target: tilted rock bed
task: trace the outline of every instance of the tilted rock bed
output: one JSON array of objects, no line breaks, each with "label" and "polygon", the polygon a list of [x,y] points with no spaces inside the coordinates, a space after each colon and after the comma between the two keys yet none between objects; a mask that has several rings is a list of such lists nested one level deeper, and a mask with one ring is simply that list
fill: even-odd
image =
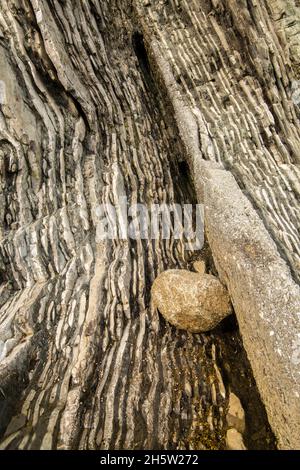
[{"label": "tilted rock bed", "polygon": [[[170,449],[225,448],[230,392],[240,398],[246,414],[245,447],[250,448],[274,448],[274,442],[236,327],[221,325],[217,331],[195,335],[176,329],[165,322],[151,306],[150,289],[157,275],[168,269],[192,269],[194,254],[184,252],[182,243],[174,240],[101,243],[97,235],[97,208],[102,203],[115,203],[118,197],[126,194],[131,202],[196,202],[191,182],[180,171],[184,151],[169,108],[164,109],[164,97],[159,92],[136,33],[140,28],[132,15],[131,2],[110,0],[73,2],[15,0],[2,2],[0,13],[0,174],[2,191],[0,195],[0,325],[1,351],[0,375],[1,449],[84,449],[161,448]],[[293,171],[286,165],[281,172],[293,183]],[[178,8],[169,2],[176,13]]]},{"label": "tilted rock bed", "polygon": [[217,327],[222,320],[232,314],[232,308],[230,298],[226,289],[220,282],[217,277],[204,273],[195,273],[185,270],[168,270],[161,274],[155,281],[152,287],[152,297],[153,305],[164,317],[168,321],[177,328],[186,330],[194,333],[207,332]]}]

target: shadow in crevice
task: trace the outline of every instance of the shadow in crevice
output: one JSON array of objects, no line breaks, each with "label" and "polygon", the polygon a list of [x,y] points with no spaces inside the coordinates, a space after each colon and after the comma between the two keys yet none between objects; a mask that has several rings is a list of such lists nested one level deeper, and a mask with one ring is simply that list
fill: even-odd
[{"label": "shadow in crevice", "polygon": [[[276,449],[275,440],[269,425],[265,409],[260,397],[242,341],[236,317],[232,315],[225,320],[212,332],[200,336],[211,345],[214,344],[216,348],[216,359],[227,391],[232,390],[240,399],[246,414],[246,431],[244,437],[245,443],[248,449]],[[170,159],[166,163],[170,168],[174,189],[174,197],[177,203],[192,204],[197,204],[197,198],[193,180],[188,163],[186,151],[181,138],[174,114],[174,109],[167,90],[151,54],[149,57],[143,35],[136,30],[132,35],[132,45],[137,58],[142,79],[145,85],[148,105],[152,115],[157,112],[157,118],[163,123],[167,141]],[[218,276],[211,251],[206,236],[203,250],[188,255],[186,268],[192,270],[194,261],[201,259],[205,262],[208,273]],[[147,279],[146,285],[150,295],[151,280]],[[167,265],[166,269],[178,267]],[[146,271],[151,269],[146,265]],[[209,347],[206,352],[209,356]],[[146,300],[150,302],[150,296]]]},{"label": "shadow in crevice", "polygon": [[147,85],[151,88],[155,85],[154,82],[151,71],[150,63],[148,58],[148,54],[145,45],[143,35],[137,31],[132,34],[132,45],[139,63],[140,68],[144,79]]}]

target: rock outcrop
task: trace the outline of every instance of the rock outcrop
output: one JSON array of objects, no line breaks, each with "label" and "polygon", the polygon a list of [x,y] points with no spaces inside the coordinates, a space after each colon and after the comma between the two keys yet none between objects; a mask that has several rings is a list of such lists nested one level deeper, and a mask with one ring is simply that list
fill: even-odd
[{"label": "rock outcrop", "polygon": [[190,331],[196,333],[209,331],[215,328],[221,321],[232,313],[232,308],[229,296],[226,289],[215,276],[207,274],[194,273],[184,270],[170,270],[161,274],[155,281],[152,288],[152,299],[154,307],[157,308],[167,321],[178,328]]},{"label": "rock outcrop", "polygon": [[235,429],[242,434],[245,432],[245,413],[243,408],[239,399],[235,394],[231,392],[229,398],[229,403],[227,417],[227,424],[229,428],[233,428]]},{"label": "rock outcrop", "polygon": [[165,324],[150,306],[151,285],[159,273],[171,268],[187,269],[191,254],[185,250],[183,241],[172,237],[168,240],[101,240],[101,205],[115,204],[126,195],[129,203],[168,204],[196,201],[191,182],[181,177],[180,164],[184,151],[173,126],[172,114],[166,111],[160,90],[151,75],[145,49],[137,32],[140,27],[132,13],[132,1],[100,0],[82,1],[2,0],[0,10],[0,326],[1,352],[0,375],[0,436],[2,449],[82,449],[189,448],[191,440],[200,445],[209,423],[209,446],[224,448],[223,434],[228,394],[221,392],[222,371],[215,358],[220,354],[218,337],[195,337]]}]

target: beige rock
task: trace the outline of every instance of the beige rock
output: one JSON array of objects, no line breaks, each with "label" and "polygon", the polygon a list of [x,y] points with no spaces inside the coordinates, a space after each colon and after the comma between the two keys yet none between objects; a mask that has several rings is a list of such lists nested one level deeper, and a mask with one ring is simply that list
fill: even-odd
[{"label": "beige rock", "polygon": [[202,260],[200,260],[193,263],[193,267],[197,273],[201,274],[205,274],[206,270],[206,266],[204,261]]},{"label": "beige rock", "polygon": [[229,402],[229,407],[227,417],[227,423],[229,428],[234,428],[238,431],[243,434],[245,430],[245,413],[243,408],[239,399],[234,393],[230,393]]},{"label": "beige rock", "polygon": [[[188,159],[199,202],[204,202],[206,236],[220,278],[230,292],[243,340],[261,396],[265,404],[271,426],[276,435],[280,449],[298,449],[300,445],[300,410],[299,403],[300,389],[299,358],[299,301],[300,249],[297,210],[299,189],[299,145],[292,125],[286,126],[283,134],[277,133],[276,139],[279,155],[274,158],[266,145],[261,143],[261,125],[268,136],[274,132],[274,114],[271,109],[275,106],[277,115],[281,115],[281,122],[288,120],[287,109],[299,107],[300,46],[299,7],[295,0],[265,0],[269,7],[261,14],[265,19],[263,27],[255,25],[249,8],[250,2],[220,2],[216,0],[211,4],[219,14],[220,5],[230,12],[234,26],[241,35],[248,38],[253,46],[246,52],[255,70],[252,76],[240,81],[243,92],[220,98],[219,104],[229,103],[233,119],[242,123],[245,110],[253,106],[261,110],[251,122],[251,132],[245,132],[244,126],[233,126],[227,112],[223,115],[217,100],[206,107],[205,97],[196,99],[190,88],[186,90],[185,84],[179,84],[172,72],[182,67],[178,54],[174,53],[175,37],[165,30],[165,25],[160,28],[163,47],[156,40],[152,41],[151,48],[174,110],[174,115]],[[228,65],[221,71],[229,76],[244,77],[245,64],[241,50],[232,52],[230,39],[213,19],[211,25],[228,56]],[[268,89],[268,100],[262,86],[257,87],[254,83],[273,83]],[[262,97],[258,106],[253,103],[252,89]],[[190,31],[184,31],[186,51],[192,36]],[[203,2],[185,2],[197,17],[195,6]],[[223,93],[223,87],[215,81],[214,90],[216,95]],[[202,22],[203,38],[208,32],[208,23]],[[284,220],[284,226],[278,215],[277,200]],[[239,135],[227,139],[233,127]],[[241,106],[236,96],[247,96]],[[279,78],[270,82],[270,70]],[[220,125],[215,126],[215,116],[220,114]],[[218,142],[222,142],[222,156],[216,157],[220,150]],[[171,60],[172,68],[164,54],[166,49]],[[247,156],[248,148],[255,148],[250,157]],[[287,179],[291,185],[289,190],[284,189]],[[218,159],[225,170],[215,166]],[[213,44],[209,42],[211,48],[206,57],[211,55]],[[199,127],[196,133],[194,119]],[[235,145],[240,151],[233,152]]]},{"label": "beige rock", "polygon": [[228,450],[247,450],[244,444],[242,435],[235,429],[230,429],[227,431],[226,438],[226,446]]},{"label": "beige rock", "polygon": [[22,414],[16,415],[18,416],[13,417],[6,430],[5,436],[6,435],[7,436],[12,434],[15,433],[21,429],[26,425],[27,417]]},{"label": "beige rock", "polygon": [[299,405],[300,385],[299,364],[297,359],[300,324],[299,312],[300,306],[300,287],[295,282],[287,265],[280,255],[276,246],[249,201],[244,197],[234,179],[228,172],[212,170],[207,181],[205,193],[206,215],[206,229],[215,264],[221,279],[227,286],[234,303],[235,311],[243,339],[243,343],[250,361],[259,391],[266,408],[270,424],[278,440],[278,448],[287,449],[299,449],[300,421],[300,410]]},{"label": "beige rock", "polygon": [[229,296],[226,289],[216,277],[210,275],[195,273],[183,270],[170,270],[161,274],[155,281],[152,288],[152,299],[154,305],[168,322],[180,329],[184,329],[193,332],[203,332],[208,331],[214,328],[226,317],[232,313],[232,309]]}]

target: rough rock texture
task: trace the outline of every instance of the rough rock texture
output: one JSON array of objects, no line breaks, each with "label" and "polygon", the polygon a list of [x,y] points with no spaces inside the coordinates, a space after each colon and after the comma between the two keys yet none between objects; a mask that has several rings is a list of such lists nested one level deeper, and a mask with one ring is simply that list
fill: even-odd
[{"label": "rough rock texture", "polygon": [[244,444],[242,435],[235,429],[229,429],[226,434],[226,440],[227,450],[237,451],[246,450],[247,450]]},{"label": "rough rock texture", "polygon": [[[266,404],[269,418],[282,449],[300,448],[300,398],[299,351],[300,312],[299,267],[300,254],[299,209],[300,181],[299,164],[299,97],[297,93],[299,38],[297,22],[289,21],[292,17],[291,8],[299,14],[297,2],[220,0],[216,1],[186,1],[180,2],[148,2],[145,7],[139,0],[139,12],[153,65],[172,107],[181,137],[186,149],[199,200],[205,203],[205,218],[208,238],[221,280],[228,287],[238,319],[245,346],[263,399]],[[142,21],[147,11],[147,21]]]},{"label": "rough rock texture", "polygon": [[118,240],[103,242],[100,238],[100,203],[117,203],[119,197],[127,195],[129,203],[195,202],[190,183],[181,174],[181,163],[184,153],[171,121],[172,115],[160,106],[161,96],[150,74],[149,65],[131,8],[131,2],[111,0],[71,1],[1,0],[0,17],[0,158],[1,162],[0,245],[0,414],[1,449],[45,449],[224,448],[229,381],[223,384],[218,335],[192,335],[178,331],[164,322],[150,306],[150,288],[157,275],[168,268],[188,268],[191,255],[181,242],[173,239],[148,241]]},{"label": "rough rock texture", "polygon": [[239,432],[242,434],[245,432],[245,413],[243,408],[239,399],[235,394],[231,392],[229,398],[229,404],[227,416],[227,424],[229,428],[234,428]]},{"label": "rough rock texture", "polygon": [[[131,202],[195,202],[182,160],[188,157],[200,201],[204,201],[203,167],[225,166],[257,208],[259,216],[298,280],[299,260],[298,206],[299,194],[299,111],[292,98],[297,89],[297,45],[297,30],[281,12],[285,5],[279,1],[193,0],[133,0],[1,0],[0,13],[0,372],[1,448],[20,449],[178,448],[226,448],[226,414],[231,376],[222,368],[221,339],[217,334],[192,335],[173,329],[150,308],[150,287],[159,272],[172,268],[190,268],[193,260],[179,240],[102,242],[100,238],[100,203],[117,203],[119,197],[126,194]],[[298,388],[291,388],[291,374],[295,374],[293,384],[298,385],[297,348],[290,350],[294,364],[280,386],[280,375],[286,365],[280,344],[288,340],[290,321],[288,317],[290,292],[296,293],[284,262],[277,264],[287,282],[276,315],[256,320],[263,306],[272,310],[271,282],[278,298],[282,289],[275,273],[264,291],[267,271],[261,271],[262,300],[252,304],[252,276],[247,276],[249,265],[234,258],[236,226],[231,226],[226,245],[231,250],[226,266],[216,243],[221,228],[210,223],[210,236],[220,271],[233,296],[246,345],[275,430],[283,447],[296,447],[299,434],[296,403]],[[253,382],[244,363],[238,366],[245,390]],[[263,407],[251,411],[263,428]],[[259,362],[260,338],[268,338]],[[295,392],[289,413],[290,395],[286,395],[289,388]],[[295,315],[291,341],[299,325]],[[213,183],[207,193],[214,199]],[[281,427],[284,412],[288,423]],[[149,57],[141,39],[143,33]],[[217,186],[222,188],[223,172]],[[175,117],[181,134],[172,121]],[[269,444],[260,438],[260,446]]]},{"label": "rough rock texture", "polygon": [[[300,210],[299,206],[300,154],[298,142],[300,138],[299,109],[292,99],[292,85],[298,76],[298,63],[293,54],[294,46],[288,41],[287,36],[300,47],[299,24],[294,16],[289,22],[293,0],[286,2],[270,0],[256,1],[219,0],[213,3],[207,0],[156,1],[148,2],[144,7],[142,0],[137,0],[144,34],[148,42],[149,52],[171,96],[178,122],[183,128],[182,137],[192,155],[198,153],[200,158],[223,167],[231,172],[242,189],[254,205],[282,253],[289,262],[295,276],[300,280],[300,239],[299,226]],[[191,154],[191,169],[196,164]],[[294,9],[299,16],[300,8],[294,5]],[[170,77],[174,80],[173,86]]]},{"label": "rough rock texture", "polygon": [[216,327],[221,321],[232,313],[232,308],[229,296],[226,289],[217,278],[211,275],[194,273],[184,270],[169,270],[158,276],[153,285],[152,290],[152,298],[154,307],[157,308],[167,321],[178,328],[190,331],[194,333],[209,331]]},{"label": "rough rock texture", "polygon": [[212,170],[211,178],[207,179],[205,198],[206,202],[206,219],[208,234],[218,271],[222,279],[227,285],[231,295],[246,349],[262,396],[267,408],[269,419],[279,439],[280,445],[284,448],[300,448],[300,411],[299,407],[300,385],[299,363],[300,299],[300,287],[293,280],[287,265],[280,256],[273,241],[247,199],[242,195],[232,176],[222,170]]}]

